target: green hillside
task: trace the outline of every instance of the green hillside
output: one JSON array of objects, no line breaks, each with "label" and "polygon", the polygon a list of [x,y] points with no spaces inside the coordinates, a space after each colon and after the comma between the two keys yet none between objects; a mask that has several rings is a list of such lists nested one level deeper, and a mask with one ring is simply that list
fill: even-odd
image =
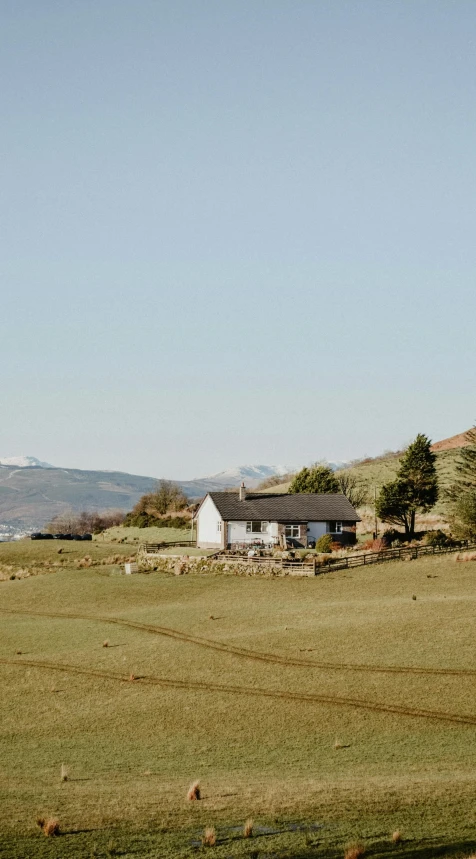
[{"label": "green hillside", "polygon": [[[190,859],[202,851],[200,839],[206,825],[216,827],[217,844],[209,853],[219,859],[242,857],[293,857],[297,859],[341,859],[348,841],[363,841],[371,857],[465,857],[476,848],[474,801],[475,744],[474,563],[457,563],[449,557],[383,565],[352,574],[337,572],[311,579],[159,574],[120,576],[117,565],[107,566],[109,546],[93,543],[87,550],[107,563],[78,570],[76,554],[82,546],[67,547],[66,565],[26,579],[1,581],[0,666],[3,693],[0,697],[0,856],[5,859],[108,859],[112,856]],[[0,544],[0,560],[25,564],[24,550],[45,562],[51,546]],[[45,839],[36,825],[36,817],[57,816],[62,835]],[[187,788],[199,778],[203,799],[187,803]],[[242,838],[243,822],[253,817],[253,837]],[[397,844],[390,839],[395,830],[402,834]],[[60,780],[63,763],[68,780]]]},{"label": "green hillside", "polygon": [[[384,456],[359,462],[346,469],[341,473],[348,473],[354,475],[368,488],[369,498],[373,498],[375,491],[379,491],[380,487],[395,478],[400,460],[399,455],[391,454]],[[453,449],[436,452],[436,465],[440,487],[440,500],[434,509],[433,514],[440,517],[444,515],[447,509],[442,490],[448,487],[453,482],[455,474],[455,465],[459,455],[459,449]],[[289,482],[262,491],[266,493],[286,493],[289,489]]]}]

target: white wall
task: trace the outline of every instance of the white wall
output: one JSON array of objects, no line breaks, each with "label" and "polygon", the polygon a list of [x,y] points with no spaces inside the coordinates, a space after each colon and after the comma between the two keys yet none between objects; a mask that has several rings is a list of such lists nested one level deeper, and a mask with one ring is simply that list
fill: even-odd
[{"label": "white wall", "polygon": [[236,543],[253,542],[260,539],[263,543],[271,542],[273,537],[277,539],[278,535],[278,524],[274,522],[270,522],[268,526],[268,533],[246,533],[246,521],[231,521],[228,526],[228,543]]},{"label": "white wall", "polygon": [[317,540],[327,532],[327,522],[308,522],[308,540],[311,539]]},{"label": "white wall", "polygon": [[224,526],[220,514],[211,498],[208,496],[204,501],[201,506],[196,517],[197,529],[197,545],[204,547],[221,547],[222,539],[222,531],[218,531],[218,523],[221,522],[222,530]]}]

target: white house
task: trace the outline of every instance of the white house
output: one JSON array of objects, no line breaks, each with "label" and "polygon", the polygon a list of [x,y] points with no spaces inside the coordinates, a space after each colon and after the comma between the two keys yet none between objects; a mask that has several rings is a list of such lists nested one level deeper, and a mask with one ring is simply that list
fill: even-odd
[{"label": "white house", "polygon": [[213,492],[206,495],[195,515],[198,547],[219,549],[245,547],[249,545],[261,545],[265,547],[290,544],[305,547],[326,533],[332,534],[335,542],[350,544],[356,541],[356,523],[361,520],[346,497],[340,494],[248,494],[243,484],[238,492]]}]

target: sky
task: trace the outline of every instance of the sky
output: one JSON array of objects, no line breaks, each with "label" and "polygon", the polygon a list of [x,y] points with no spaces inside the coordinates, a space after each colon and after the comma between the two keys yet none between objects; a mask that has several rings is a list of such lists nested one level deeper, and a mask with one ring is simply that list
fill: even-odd
[{"label": "sky", "polygon": [[435,440],[466,430],[475,422],[476,210],[476,9],[473,0],[177,0],[2,0],[0,7],[0,133],[0,456],[28,454],[64,467],[117,470],[186,480],[246,463],[303,465],[318,459],[347,459],[399,448],[421,431]]}]

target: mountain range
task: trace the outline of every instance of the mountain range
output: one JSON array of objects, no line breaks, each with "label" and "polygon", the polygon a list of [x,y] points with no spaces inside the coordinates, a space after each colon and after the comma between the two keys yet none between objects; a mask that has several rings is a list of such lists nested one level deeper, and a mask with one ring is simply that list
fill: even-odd
[{"label": "mountain range", "polygon": [[[111,471],[94,471],[56,467],[30,456],[0,458],[0,524],[22,530],[39,529],[56,515],[67,510],[101,510],[110,509],[131,510],[142,495],[153,490],[157,484],[156,478]],[[251,488],[255,488],[262,480],[274,475],[282,476],[294,468],[287,466],[252,465],[234,468],[207,477],[184,481],[176,481],[190,499],[200,498],[210,491],[220,491],[237,486],[243,481]]]}]

